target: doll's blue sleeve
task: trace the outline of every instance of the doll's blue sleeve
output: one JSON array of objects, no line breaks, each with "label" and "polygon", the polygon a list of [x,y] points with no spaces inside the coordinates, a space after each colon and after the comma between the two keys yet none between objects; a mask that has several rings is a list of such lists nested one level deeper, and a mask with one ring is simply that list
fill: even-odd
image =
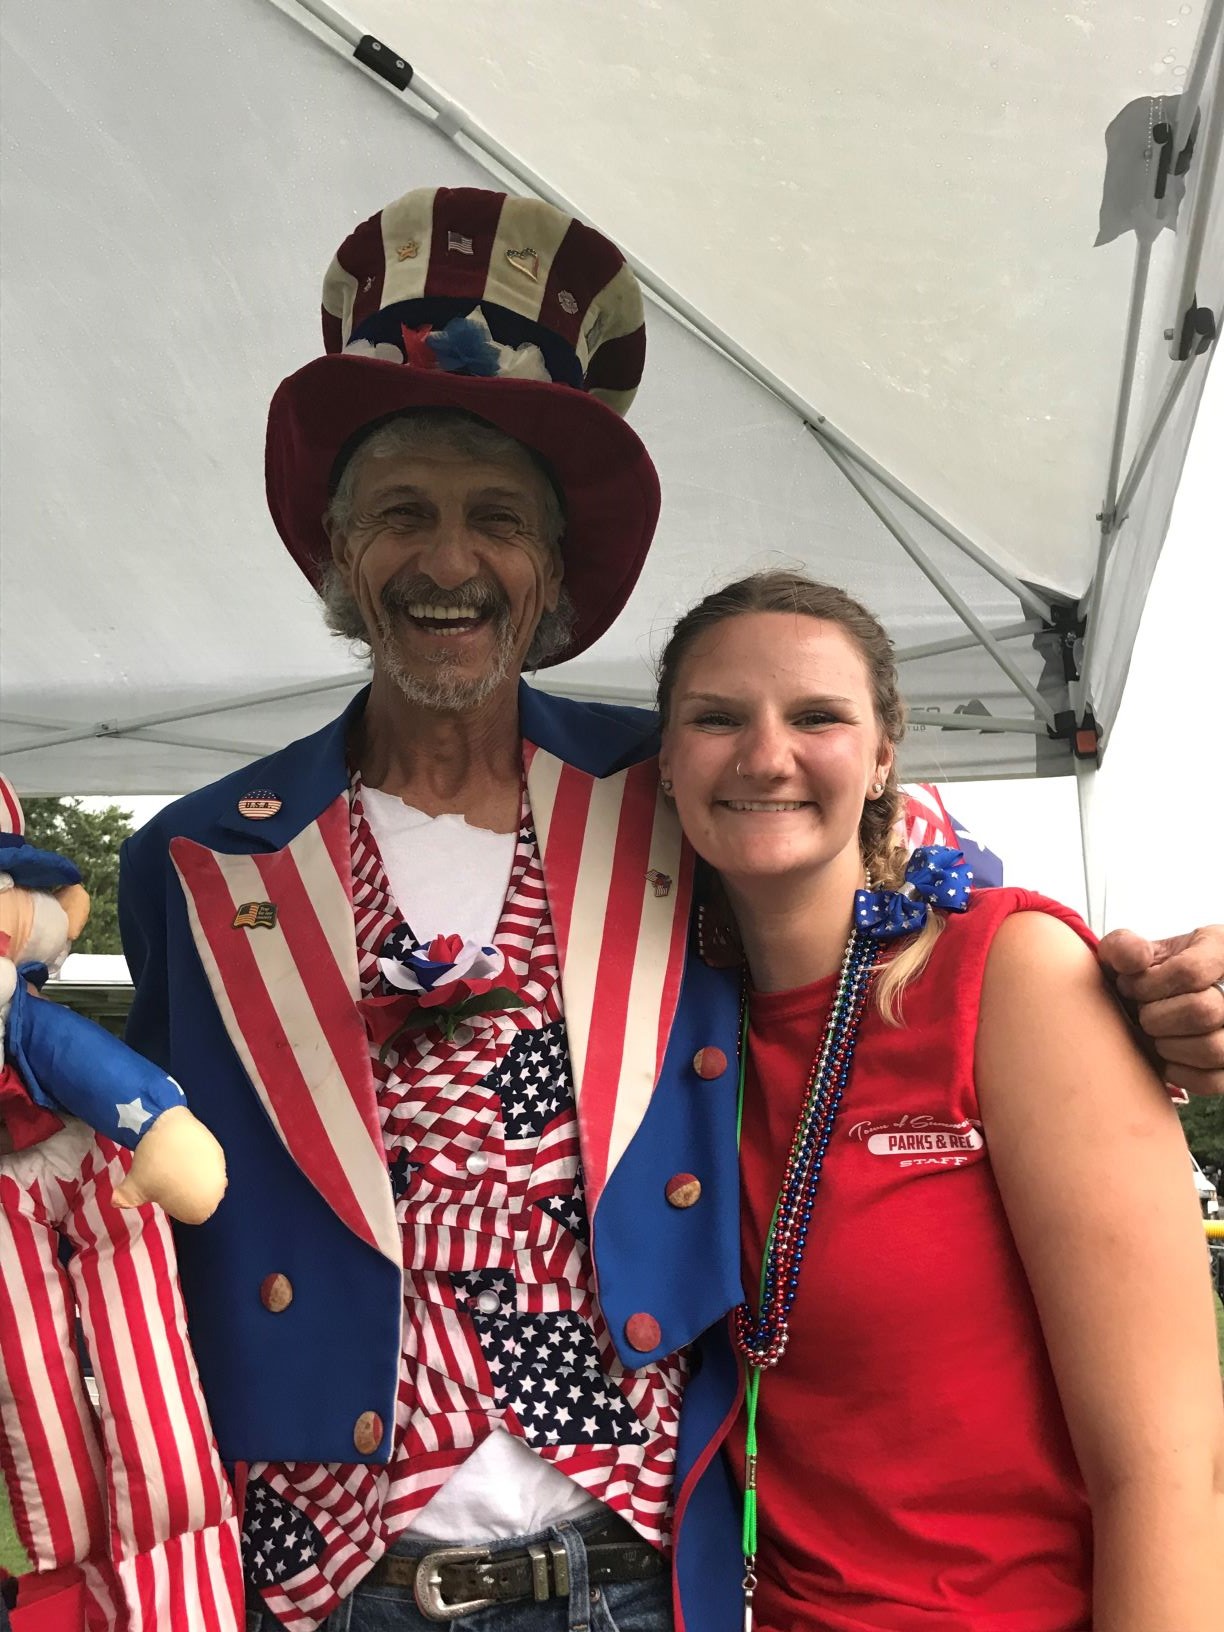
[{"label": "doll's blue sleeve", "polygon": [[5,1058],[14,1065],[33,1101],[49,1111],[71,1115],[132,1150],[161,1112],[184,1103],[183,1092],[172,1078],[95,1023],[65,1007],[27,991],[24,978],[19,978],[5,1026]]}]

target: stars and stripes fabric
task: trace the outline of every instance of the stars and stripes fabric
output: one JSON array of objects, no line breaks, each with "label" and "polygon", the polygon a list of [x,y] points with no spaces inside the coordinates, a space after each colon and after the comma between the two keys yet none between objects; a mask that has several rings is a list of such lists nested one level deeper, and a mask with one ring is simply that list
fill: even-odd
[{"label": "stars and stripes fabric", "polygon": [[906,784],[901,788],[905,798],[904,835],[908,847],[912,849],[934,845],[955,847],[957,842],[955,828],[937,788],[930,784]]},{"label": "stars and stripes fabric", "polygon": [[[20,1542],[39,1573],[78,1563],[85,1578],[88,1632],[229,1632],[242,1626],[242,1586],[236,1513],[210,1428],[188,1341],[169,1224],[159,1208],[119,1209],[112,1197],[131,1165],[128,1151],[72,1119],[57,1135],[0,1161],[0,1455]],[[96,1411],[87,1394],[75,1343],[79,1319],[97,1388]],[[66,1268],[58,1255],[61,1239],[74,1248]]]},{"label": "stars and stripes fabric", "polygon": [[977,889],[1002,886],[1004,879],[1003,864],[998,856],[975,839],[966,826],[947,810],[937,788],[931,784],[903,785],[906,804],[902,827],[907,847],[914,850],[926,847],[939,846],[960,850],[973,874],[973,882]]},{"label": "stars and stripes fabric", "polygon": [[[503,1428],[626,1518],[650,1541],[666,1545],[684,1359],[677,1357],[630,1373],[618,1360],[595,1295],[557,946],[527,795],[503,912],[495,936],[525,1000],[523,1007],[473,1020],[448,1040],[440,1025],[404,1034],[383,1058],[371,1048],[381,1128],[402,1241],[405,1293],[403,1345],[394,1448],[389,1465],[252,1464],[247,1491],[246,1550],[248,1576],[290,1632],[312,1632],[491,1431]],[[362,995],[380,992],[378,957],[388,938],[403,927],[354,781],[351,813],[353,904]]]}]

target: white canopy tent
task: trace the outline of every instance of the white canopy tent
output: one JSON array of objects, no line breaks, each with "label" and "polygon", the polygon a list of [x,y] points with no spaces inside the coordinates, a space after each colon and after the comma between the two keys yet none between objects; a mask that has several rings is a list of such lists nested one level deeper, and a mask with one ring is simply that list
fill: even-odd
[{"label": "white canopy tent", "polygon": [[[325,635],[311,593],[277,542],[261,497],[263,413],[277,381],[320,350],[316,302],[323,269],[348,228],[412,185],[497,183],[546,195],[594,221],[625,247],[654,291],[646,378],[631,416],[659,465],[666,506],[639,589],[613,630],[583,657],[540,678],[549,689],[643,702],[660,633],[699,593],[744,568],[796,560],[863,596],[895,634],[914,717],[904,772],[913,779],[1066,774],[1090,766],[1115,717],[1224,302],[1224,210],[1218,178],[1224,126],[1224,0],[1105,7],[1090,0],[947,0],[847,9],[828,0],[761,0],[752,17],[726,0],[426,4],[419,0],[344,0],[351,17],[315,0],[165,0],[153,11],[136,0],[5,0],[3,30],[2,752],[26,792],[169,792],[200,784],[324,721],[360,679],[354,657]],[[406,92],[353,59],[353,48],[400,80],[417,70]]]}]

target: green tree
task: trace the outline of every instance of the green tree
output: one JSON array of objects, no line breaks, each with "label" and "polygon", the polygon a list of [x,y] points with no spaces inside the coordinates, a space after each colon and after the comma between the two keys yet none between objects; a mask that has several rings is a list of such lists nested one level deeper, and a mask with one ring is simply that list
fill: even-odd
[{"label": "green tree", "polygon": [[79,798],[23,800],[26,822],[26,839],[31,845],[63,854],[77,865],[92,902],[89,921],[74,950],[84,953],[109,954],[122,952],[118,924],[117,907],[120,846],[133,830],[132,814],[113,803],[99,810],[86,808]]},{"label": "green tree", "polygon": [[1224,1171],[1224,1098],[1191,1098],[1188,1104],[1178,1109],[1190,1148],[1203,1168],[1215,1172]]}]

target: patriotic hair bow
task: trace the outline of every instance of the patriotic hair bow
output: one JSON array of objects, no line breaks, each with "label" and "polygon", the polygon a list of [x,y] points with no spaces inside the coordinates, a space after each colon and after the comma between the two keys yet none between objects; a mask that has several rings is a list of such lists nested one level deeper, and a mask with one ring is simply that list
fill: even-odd
[{"label": "patriotic hair bow", "polygon": [[890,940],[920,930],[926,923],[929,904],[947,911],[961,912],[967,909],[973,875],[959,849],[943,846],[925,846],[914,851],[909,861],[901,890],[858,890],[854,899],[854,920],[856,929],[870,939],[880,941]]}]

